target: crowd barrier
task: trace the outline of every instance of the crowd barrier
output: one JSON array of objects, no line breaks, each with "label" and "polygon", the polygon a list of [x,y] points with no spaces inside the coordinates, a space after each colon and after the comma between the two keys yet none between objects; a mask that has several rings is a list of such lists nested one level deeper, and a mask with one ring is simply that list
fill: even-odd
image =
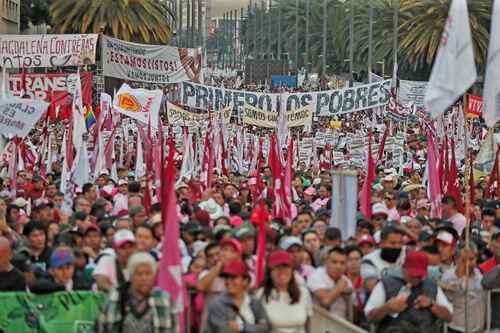
[{"label": "crowd barrier", "polygon": [[313,317],[311,321],[311,332],[318,333],[368,333],[368,332],[346,320],[331,313],[318,305],[313,305]]}]

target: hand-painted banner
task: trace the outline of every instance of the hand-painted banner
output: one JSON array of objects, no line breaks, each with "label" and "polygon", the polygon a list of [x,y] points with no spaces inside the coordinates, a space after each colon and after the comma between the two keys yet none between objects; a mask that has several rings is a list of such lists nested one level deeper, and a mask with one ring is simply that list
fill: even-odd
[{"label": "hand-painted banner", "polygon": [[[256,108],[250,105],[245,105],[243,115],[243,123],[247,125],[253,125],[258,127],[271,128],[277,128],[278,114],[274,112],[271,112]],[[312,110],[311,106],[307,106],[302,108],[287,112],[288,122],[288,127],[310,126],[312,121]]]},{"label": "hand-painted banner", "polygon": [[399,80],[399,100],[405,105],[409,105],[414,104],[418,108],[424,108],[424,97],[428,82],[426,81],[417,81]]},{"label": "hand-painted banner", "polygon": [[158,116],[162,101],[163,92],[160,90],[133,89],[126,84],[123,84],[117,93],[113,101],[113,107],[118,112],[147,124],[150,122],[152,127],[158,128]]},{"label": "hand-painted banner", "polygon": [[467,100],[468,98],[468,105],[466,115],[467,113],[467,117],[472,118],[478,118],[481,116],[483,109],[483,100],[482,96],[468,95]]},{"label": "hand-painted banner", "polygon": [[81,66],[81,65],[94,64],[95,60],[96,47],[98,34],[55,34],[53,35],[0,35],[0,55],[1,63],[7,68],[25,68],[48,67]]},{"label": "hand-painted banner", "polygon": [[288,111],[304,107],[308,105],[312,107],[315,114],[321,116],[331,116],[359,111],[370,108],[378,107],[386,105],[389,99],[390,79],[365,85],[335,90],[314,92],[281,94],[234,90],[185,82],[181,82],[181,104],[194,108],[204,110],[217,110],[232,104],[235,113],[240,114],[246,105],[271,112],[276,112],[282,105]]},{"label": "hand-painted banner", "polygon": [[94,322],[105,299],[103,294],[91,292],[61,292],[42,295],[36,295],[31,293],[11,292],[4,292],[0,294],[0,299],[2,306],[2,311],[0,311],[0,332],[35,332],[39,333],[58,332],[79,333],[94,332]]},{"label": "hand-painted banner", "polygon": [[103,36],[102,42],[103,48],[103,75],[134,81],[157,83],[174,83],[184,81],[200,82],[200,78],[202,66],[201,55],[201,49],[197,48],[196,49],[180,48],[162,45],[150,45],[127,42],[109,37]]},{"label": "hand-painted banner", "polygon": [[[168,124],[172,125],[192,127],[201,127],[203,123],[208,121],[208,113],[196,113],[187,111],[180,107],[172,103],[167,102],[167,112]],[[232,111],[230,108],[223,109],[225,122],[226,124],[230,123]]]},{"label": "hand-painted banner", "polygon": [[41,116],[43,112],[47,109],[48,103],[38,100],[39,101],[25,99],[21,99],[17,97],[8,97],[0,100],[0,133],[7,133],[16,135],[22,137],[26,136],[34,126]]}]

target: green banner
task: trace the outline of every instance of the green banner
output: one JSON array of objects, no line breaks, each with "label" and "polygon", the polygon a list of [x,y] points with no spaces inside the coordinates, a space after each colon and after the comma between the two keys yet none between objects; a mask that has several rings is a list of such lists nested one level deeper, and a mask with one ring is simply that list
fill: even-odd
[{"label": "green banner", "polygon": [[0,333],[5,332],[23,332],[43,333],[56,332],[79,333],[88,333],[93,332],[93,325],[95,320],[104,301],[104,295],[98,293],[86,292],[59,292],[57,293],[42,295],[36,295],[29,293],[0,293]]}]

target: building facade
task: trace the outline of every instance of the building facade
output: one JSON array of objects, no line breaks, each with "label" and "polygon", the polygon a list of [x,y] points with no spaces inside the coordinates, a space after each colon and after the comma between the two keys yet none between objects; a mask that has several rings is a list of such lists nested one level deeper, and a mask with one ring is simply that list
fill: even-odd
[{"label": "building facade", "polygon": [[0,7],[0,14],[1,18],[0,23],[0,34],[18,34],[20,27],[20,0],[1,0]]}]

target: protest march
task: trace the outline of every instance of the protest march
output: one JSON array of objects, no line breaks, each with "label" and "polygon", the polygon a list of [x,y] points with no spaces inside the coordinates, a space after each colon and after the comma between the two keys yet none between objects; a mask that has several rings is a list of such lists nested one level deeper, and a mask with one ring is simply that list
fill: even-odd
[{"label": "protest march", "polygon": [[[333,332],[500,332],[500,1],[494,1],[485,75],[481,79],[476,67],[466,0],[452,0],[429,80],[400,80],[396,63],[392,79],[372,73],[362,83],[351,79],[335,86],[322,79],[312,88],[310,77],[295,87],[274,86],[253,81],[239,71],[208,67],[204,49],[130,42],[104,34],[62,34],[0,35],[0,304],[0,332],[300,333]],[[115,87],[99,84],[112,77]]]}]

